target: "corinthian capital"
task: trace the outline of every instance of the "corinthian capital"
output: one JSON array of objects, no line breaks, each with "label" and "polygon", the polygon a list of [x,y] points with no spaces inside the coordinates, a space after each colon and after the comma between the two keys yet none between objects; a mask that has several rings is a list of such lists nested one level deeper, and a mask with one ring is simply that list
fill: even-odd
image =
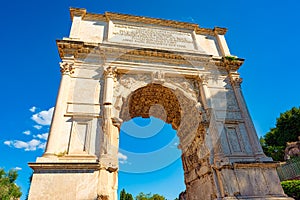
[{"label": "corinthian capital", "polygon": [[110,67],[105,68],[104,71],[104,76],[107,78],[114,78],[114,80],[117,76],[117,69],[114,67],[108,66]]},{"label": "corinthian capital", "polygon": [[208,84],[209,77],[206,75],[199,75],[199,77],[198,78],[201,84],[206,85]]},{"label": "corinthian capital", "polygon": [[244,79],[240,78],[238,74],[230,74],[229,76],[231,84],[233,85],[231,86],[236,86],[240,87],[243,80]]},{"label": "corinthian capital", "polygon": [[64,75],[69,75],[74,73],[74,63],[62,62],[58,63],[60,64],[60,72]]}]

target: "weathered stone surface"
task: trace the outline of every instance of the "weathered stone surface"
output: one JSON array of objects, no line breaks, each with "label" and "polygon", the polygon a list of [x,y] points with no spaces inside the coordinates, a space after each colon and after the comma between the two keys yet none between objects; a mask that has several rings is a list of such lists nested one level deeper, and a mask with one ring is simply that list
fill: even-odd
[{"label": "weathered stone surface", "polygon": [[224,37],[226,29],[222,28],[206,29],[194,24],[112,13],[98,14],[87,13],[85,9],[71,9],[71,15],[73,20],[69,38],[56,41],[62,61],[60,65],[62,78],[51,128],[45,154],[30,165],[34,171],[30,190],[29,199],[90,199],[117,200],[119,133],[122,122],[139,116],[144,117],[154,116],[172,124],[180,140],[181,157],[183,165],[186,191],[180,198],[191,200],[228,199],[287,200],[280,185],[275,169],[276,165],[267,157],[263,154],[240,88],[242,80],[237,72],[238,68],[243,64],[243,59],[230,60],[226,58],[230,53]]}]

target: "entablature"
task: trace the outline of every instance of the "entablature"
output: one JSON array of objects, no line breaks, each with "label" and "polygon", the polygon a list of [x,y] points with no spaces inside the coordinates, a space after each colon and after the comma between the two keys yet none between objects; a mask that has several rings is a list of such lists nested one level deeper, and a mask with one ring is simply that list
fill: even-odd
[{"label": "entablature", "polygon": [[210,66],[217,67],[221,70],[232,71],[238,70],[243,63],[245,59],[237,58],[232,59],[225,57],[215,57],[210,55],[195,53],[175,51],[169,51],[160,49],[146,48],[137,48],[125,46],[125,45],[89,43],[66,39],[61,40],[57,40],[58,49],[61,59],[63,59],[66,57],[73,57],[79,60],[88,60],[91,58],[97,58],[103,61],[114,62],[122,61],[127,62],[144,63],[162,63],[175,65],[180,66],[189,66],[193,67],[198,66],[208,67]]}]

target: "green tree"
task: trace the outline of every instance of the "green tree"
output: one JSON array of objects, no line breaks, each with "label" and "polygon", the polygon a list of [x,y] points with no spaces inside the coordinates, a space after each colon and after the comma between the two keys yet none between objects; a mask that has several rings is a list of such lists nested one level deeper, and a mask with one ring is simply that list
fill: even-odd
[{"label": "green tree", "polygon": [[125,189],[122,189],[120,193],[120,200],[134,200],[133,196],[132,195],[132,194],[126,192]]},{"label": "green tree", "polygon": [[283,161],[284,159],[284,151],[286,147],[286,143],[288,142],[292,142],[297,141],[299,136],[300,136],[300,106],[299,108],[293,107],[292,109],[280,114],[280,116],[276,121],[276,126],[275,128],[271,128],[269,132],[262,138],[260,140],[261,143],[264,151],[266,155],[272,157],[274,160],[279,161]]},{"label": "green tree", "polygon": [[15,184],[16,178],[17,180],[18,175],[16,170],[11,170],[7,173],[3,170],[5,169],[0,168],[0,199],[3,200],[12,200],[20,198],[22,194],[20,187],[19,187]]},{"label": "green tree", "polygon": [[127,193],[126,196],[125,200],[134,200],[133,196],[131,195],[133,194]]},{"label": "green tree", "polygon": [[156,194],[155,194],[149,199],[152,200],[166,200],[166,198],[160,195]]},{"label": "green tree", "polygon": [[149,200],[151,195],[151,193],[147,194],[145,194],[142,192],[141,192],[136,196],[136,200]]},{"label": "green tree", "polygon": [[145,194],[142,192],[140,193],[136,196],[136,200],[166,200],[166,198],[158,194],[155,194],[151,195],[151,193],[147,194]]},{"label": "green tree", "polygon": [[120,200],[126,200],[126,192],[124,188],[123,188],[120,193]]}]

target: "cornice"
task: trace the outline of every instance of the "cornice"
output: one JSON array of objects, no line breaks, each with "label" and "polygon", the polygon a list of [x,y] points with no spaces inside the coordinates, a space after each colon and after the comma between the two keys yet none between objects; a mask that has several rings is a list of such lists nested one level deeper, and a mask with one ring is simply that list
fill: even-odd
[{"label": "cornice", "polygon": [[181,22],[172,20],[168,20],[156,18],[137,16],[133,15],[125,14],[110,12],[105,12],[104,14],[100,14],[90,13],[85,10],[87,9],[79,8],[70,8],[70,12],[71,18],[72,20],[74,16],[81,16],[83,20],[95,20],[107,22],[110,20],[116,20],[128,22],[138,23],[142,23],[146,24],[163,26],[167,27],[185,29],[192,30],[196,32],[196,34],[215,35],[215,34],[224,35],[226,34],[227,30],[226,28],[215,27],[214,29],[198,27],[200,26],[197,24],[185,22]]},{"label": "cornice", "polygon": [[184,22],[182,22],[171,20],[166,20],[155,18],[145,17],[137,16],[126,14],[114,13],[110,12],[106,12],[105,14],[109,20],[117,20],[131,22],[141,23],[157,25],[170,27],[188,29],[193,30],[199,26],[196,24]]},{"label": "cornice", "polygon": [[62,163],[63,162],[59,162],[57,163],[28,163],[29,166],[34,170],[96,170],[100,169],[100,165],[98,162],[92,163],[72,163],[68,162]]},{"label": "cornice", "polygon": [[66,56],[74,56],[74,58],[79,58],[83,59],[88,56],[97,55],[106,57],[112,55],[112,56],[117,55],[119,58],[129,56],[133,58],[139,56],[149,60],[149,58],[158,58],[172,60],[185,60],[194,61],[207,62],[211,60],[212,56],[203,54],[186,52],[173,52],[165,50],[156,49],[148,48],[139,48],[131,47],[120,45],[91,43],[87,43],[79,41],[69,40],[56,40],[57,44],[59,53],[62,60]]},{"label": "cornice", "polygon": [[225,35],[227,31],[227,28],[224,28],[216,27],[213,29],[205,28],[197,27],[195,30],[196,34],[202,34],[215,36],[216,34],[221,35]]},{"label": "cornice", "polygon": [[81,16],[83,19],[85,16],[87,11],[85,10],[87,9],[79,8],[70,8],[70,12],[71,20],[73,20],[74,16]]},{"label": "cornice", "polygon": [[230,72],[231,71],[237,71],[241,66],[244,62],[244,59],[240,58],[228,59],[227,57],[223,57],[220,59],[215,59],[215,63],[217,66],[225,68],[226,70]]},{"label": "cornice", "polygon": [[252,161],[248,161],[243,162],[234,162],[230,164],[218,165],[214,165],[212,166],[213,168],[218,170],[225,169],[241,169],[258,168],[263,169],[268,168],[272,168],[277,169],[275,168],[279,166],[279,162],[273,161],[264,161],[260,162]]},{"label": "cornice", "polygon": [[160,63],[164,63],[178,65],[193,65],[197,63],[204,66],[216,66],[221,69],[225,70],[229,72],[237,71],[243,63],[245,59],[238,58],[234,58],[234,60],[231,60],[225,57],[213,57],[212,55],[208,55],[191,52],[175,52],[164,50],[148,48],[141,48],[129,47],[125,45],[121,45],[101,43],[88,43],[80,41],[70,40],[65,39],[63,40],[56,40],[58,49],[61,59],[70,57],[74,57],[74,59],[83,60],[87,58],[96,58],[104,60],[111,59],[118,61],[143,62]]}]

